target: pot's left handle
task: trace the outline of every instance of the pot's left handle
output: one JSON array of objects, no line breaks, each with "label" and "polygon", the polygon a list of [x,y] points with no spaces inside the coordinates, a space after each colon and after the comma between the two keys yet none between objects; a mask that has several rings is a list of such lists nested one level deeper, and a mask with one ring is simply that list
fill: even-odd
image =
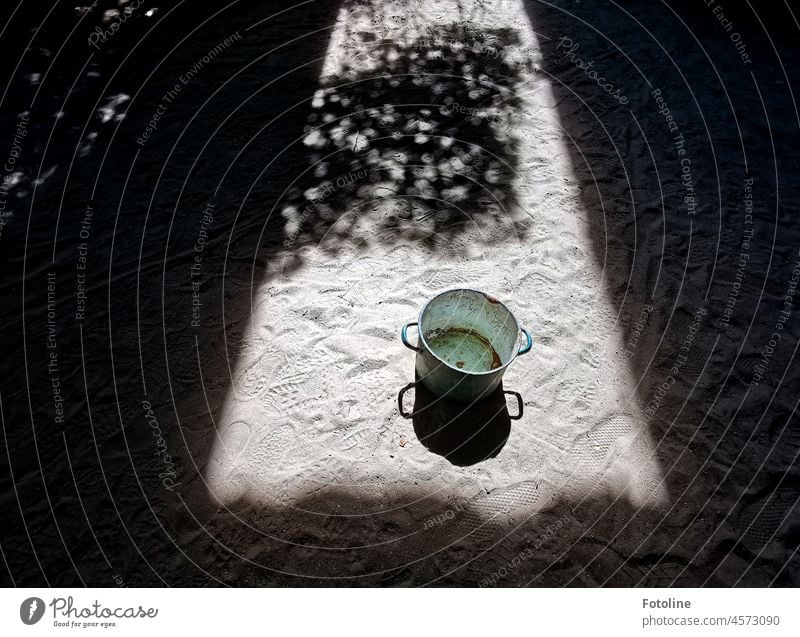
[{"label": "pot's left handle", "polygon": [[410,349],[418,352],[421,351],[421,348],[410,343],[408,339],[407,331],[409,327],[416,326],[419,324],[416,322],[410,322],[403,326],[401,333],[401,339],[404,345]]}]

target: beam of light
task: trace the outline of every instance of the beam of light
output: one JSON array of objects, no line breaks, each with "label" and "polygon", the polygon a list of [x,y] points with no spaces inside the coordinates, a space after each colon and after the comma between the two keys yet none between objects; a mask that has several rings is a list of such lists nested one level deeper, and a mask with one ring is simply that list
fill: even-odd
[{"label": "beam of light", "polygon": [[[537,498],[518,498],[524,516],[555,497],[584,498],[594,493],[620,495],[636,506],[661,507],[668,499],[648,425],[636,397],[636,382],[622,353],[626,347],[592,243],[593,228],[581,203],[580,188],[570,160],[569,140],[561,126],[549,77],[539,72],[540,46],[520,0],[471,3],[436,0],[410,10],[407,3],[377,2],[345,3],[338,16],[311,111],[305,144],[318,160],[314,167],[320,184],[303,190],[283,209],[287,230],[285,248],[271,259],[268,276],[255,294],[253,310],[205,476],[213,497],[226,504],[241,498],[286,504],[329,485],[356,486],[364,492],[422,484],[433,492],[468,483],[490,491],[527,480],[537,483]],[[509,368],[504,385],[526,399],[525,417],[513,425],[510,439],[498,457],[472,467],[455,467],[417,442],[396,410],[396,392],[413,378],[413,356],[399,343],[398,331],[430,296],[447,287],[481,288],[500,296],[534,335],[534,350]],[[381,74],[384,62],[395,63],[421,40],[428,42],[406,66],[423,71],[437,55],[437,36],[452,25],[459,12],[466,12],[464,39],[495,31],[517,34],[511,42],[441,42],[448,55],[465,47],[473,52],[456,71],[473,79],[430,82],[430,99],[400,124],[396,150],[379,141],[384,127],[406,115],[401,103],[386,106],[386,85],[375,87],[371,104],[369,74]],[[481,54],[489,66],[501,58],[520,70],[512,107],[459,114],[475,131],[466,144],[442,131],[456,106],[443,106],[453,82],[469,82],[480,91]],[[470,181],[459,188],[447,186],[454,172],[474,171],[490,214],[471,209],[458,233],[447,230],[465,192],[471,200]],[[505,170],[478,147],[483,135],[514,149],[513,179],[499,186],[508,198],[497,203],[491,170]],[[342,100],[373,108],[368,118],[334,122],[324,131],[313,130],[330,114],[347,112]],[[443,149],[462,146],[464,150],[414,155],[413,144],[432,144],[431,138]],[[346,158],[334,171],[328,152]],[[397,182],[410,192],[416,197],[397,197]],[[486,162],[478,174],[471,161],[476,158]],[[302,210],[314,200],[310,219]],[[361,88],[344,87],[348,79]]]}]

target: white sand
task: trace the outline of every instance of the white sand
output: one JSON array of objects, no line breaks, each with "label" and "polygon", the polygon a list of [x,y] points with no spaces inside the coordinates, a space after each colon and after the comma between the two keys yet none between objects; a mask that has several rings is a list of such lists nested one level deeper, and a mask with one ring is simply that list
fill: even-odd
[{"label": "white sand", "polygon": [[[577,502],[601,494],[621,497],[635,506],[658,508],[666,503],[666,493],[636,394],[614,308],[606,296],[602,268],[598,267],[548,79],[529,65],[518,88],[520,124],[509,132],[519,143],[519,175],[512,187],[517,201],[489,222],[477,221],[454,240],[438,237],[435,250],[379,226],[394,202],[372,193],[378,203],[368,214],[350,210],[335,223],[365,241],[341,243],[331,234],[313,246],[288,246],[283,257],[273,259],[268,277],[253,295],[253,314],[218,428],[219,434],[205,475],[210,492],[222,505],[244,500],[264,506],[289,508],[310,495],[346,487],[374,502],[373,514],[379,516],[385,492],[421,491],[450,501],[470,500],[472,511],[460,529],[471,532],[470,515],[484,518],[481,533],[495,541],[521,521],[530,522],[557,497]],[[510,438],[497,457],[462,468],[429,451],[415,437],[411,422],[397,414],[397,392],[414,378],[414,355],[400,344],[399,330],[431,296],[453,286],[485,290],[503,300],[534,336],[533,352],[511,364],[503,384],[525,397],[524,417],[513,422]],[[354,15],[341,11],[320,82],[326,86],[345,63],[368,71],[372,62],[369,51],[352,45],[357,31],[371,29],[366,9]],[[521,5],[500,0],[471,18],[481,29],[519,28],[524,40],[502,52],[512,60],[537,60],[539,47]],[[386,18],[392,39],[412,42],[426,31],[452,22],[455,10],[443,2],[431,2],[415,13],[415,24],[405,26]],[[282,262],[300,250],[303,266],[283,273]],[[372,2],[374,12],[392,12],[392,4]],[[513,222],[526,227],[526,239],[516,237]],[[413,390],[406,399],[410,411]]]}]

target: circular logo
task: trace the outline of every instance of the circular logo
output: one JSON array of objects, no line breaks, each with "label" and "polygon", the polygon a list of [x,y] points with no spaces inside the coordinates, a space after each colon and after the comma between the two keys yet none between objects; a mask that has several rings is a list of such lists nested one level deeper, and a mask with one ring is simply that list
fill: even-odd
[{"label": "circular logo", "polygon": [[45,605],[43,599],[36,597],[31,597],[22,602],[20,609],[20,617],[23,623],[27,625],[32,625],[37,623],[42,617],[45,611]]}]

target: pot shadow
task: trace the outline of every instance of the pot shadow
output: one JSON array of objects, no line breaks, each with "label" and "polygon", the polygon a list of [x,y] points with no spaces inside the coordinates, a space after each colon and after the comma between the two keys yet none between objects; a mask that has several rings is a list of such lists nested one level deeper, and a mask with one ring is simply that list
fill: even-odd
[{"label": "pot shadow", "polygon": [[[440,398],[427,388],[417,375],[416,380],[401,389],[397,398],[399,414],[404,418],[412,420],[416,437],[430,452],[442,456],[455,466],[471,466],[498,455],[508,440],[511,429],[511,421],[522,419],[524,406],[522,396],[516,392],[504,390],[501,383],[490,395],[479,401],[468,403],[459,403]],[[414,389],[414,404],[411,412],[405,411],[404,398],[410,389]],[[510,415],[506,395],[514,396],[517,404],[516,415]]]}]

